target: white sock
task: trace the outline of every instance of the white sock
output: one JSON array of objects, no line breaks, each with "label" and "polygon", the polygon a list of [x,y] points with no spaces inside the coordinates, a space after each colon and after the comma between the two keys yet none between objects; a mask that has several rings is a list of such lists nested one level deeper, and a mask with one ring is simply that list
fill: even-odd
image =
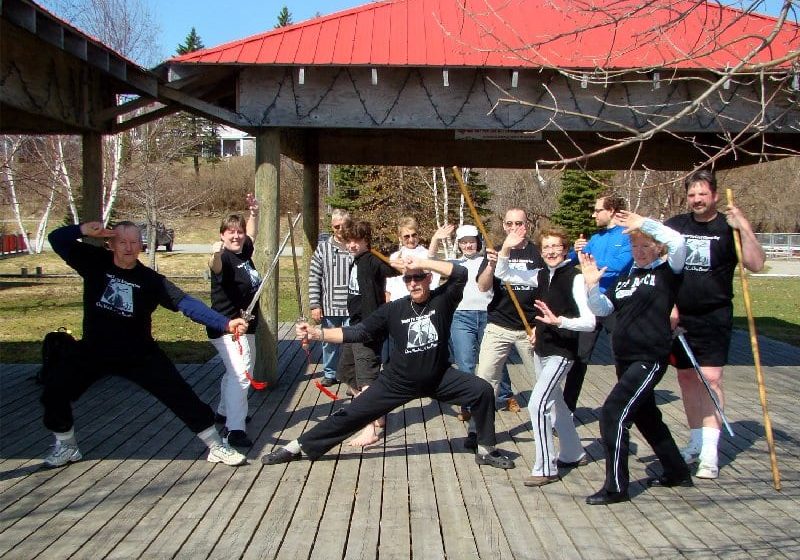
[{"label": "white sock", "polygon": [[721,431],[719,429],[708,427],[702,427],[702,448],[700,454],[700,462],[716,466],[718,462],[718,443]]},{"label": "white sock", "polygon": [[478,445],[477,452],[482,455],[487,455],[494,451],[495,447],[494,446],[490,446]]},{"label": "white sock", "polygon": [[214,425],[213,425],[208,428],[196,434],[198,438],[202,440],[205,445],[210,448],[216,445],[221,445],[222,443],[221,438]]},{"label": "white sock", "polygon": [[296,454],[301,452],[301,447],[298,440],[296,439],[288,443],[284,448],[288,451],[293,454]]},{"label": "white sock", "polygon": [[700,450],[702,446],[703,437],[702,436],[702,428],[694,428],[690,430],[690,436],[689,441],[687,447],[698,450]]},{"label": "white sock", "polygon": [[72,446],[77,447],[77,443],[73,427],[69,431],[65,432],[53,432],[56,440],[64,444]]}]

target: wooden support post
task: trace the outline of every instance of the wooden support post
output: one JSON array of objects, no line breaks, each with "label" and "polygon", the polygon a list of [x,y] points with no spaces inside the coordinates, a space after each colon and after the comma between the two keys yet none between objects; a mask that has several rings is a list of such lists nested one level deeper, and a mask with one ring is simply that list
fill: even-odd
[{"label": "wooden support post", "polygon": [[303,308],[308,310],[308,274],[313,253],[316,247],[319,231],[319,166],[314,156],[304,164],[303,173],[303,204],[302,208],[303,218],[303,227],[302,246],[303,250],[301,275],[303,290]]},{"label": "wooden support post", "polygon": [[[254,259],[257,269],[263,271],[268,263],[272,262],[278,250],[281,218],[279,203],[280,199],[280,134],[278,129],[268,129],[256,134],[255,183],[255,194],[260,203],[259,230],[256,240]],[[260,318],[256,334],[257,342],[257,355],[254,376],[257,380],[265,381],[272,385],[277,380],[278,304],[279,266],[268,280],[259,301]]]},{"label": "wooden support post", "polygon": [[[102,220],[103,198],[103,172],[102,149],[102,135],[94,132],[87,132],[82,135],[82,177],[83,181],[80,214],[80,221],[85,222]],[[86,242],[101,245],[104,240],[96,238],[86,238]]]}]

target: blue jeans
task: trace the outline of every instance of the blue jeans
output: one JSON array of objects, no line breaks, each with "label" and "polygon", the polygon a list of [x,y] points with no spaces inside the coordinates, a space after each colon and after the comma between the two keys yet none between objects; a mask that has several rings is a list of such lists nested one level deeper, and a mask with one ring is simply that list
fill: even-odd
[{"label": "blue jeans", "polygon": [[[326,342],[322,342],[322,361],[324,378],[336,379],[336,373],[339,359],[340,345]],[[323,316],[321,323],[322,328],[333,328],[347,326],[349,318],[342,316]]]},{"label": "blue jeans", "polygon": [[[450,344],[451,361],[455,364],[457,369],[467,373],[474,374],[482,339],[487,322],[487,312],[476,310],[460,310],[455,312],[451,325]],[[507,400],[513,395],[507,366],[504,365],[503,376],[498,389],[497,406],[503,408]]]}]

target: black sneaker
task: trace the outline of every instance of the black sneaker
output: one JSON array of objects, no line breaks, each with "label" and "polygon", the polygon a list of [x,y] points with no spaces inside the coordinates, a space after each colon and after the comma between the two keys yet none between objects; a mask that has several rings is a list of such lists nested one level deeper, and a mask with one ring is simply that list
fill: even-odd
[{"label": "black sneaker", "polygon": [[505,456],[496,449],[487,454],[476,453],[475,458],[476,465],[486,465],[497,468],[504,469],[512,469],[516,467],[513,460]]},{"label": "black sneaker", "polygon": [[261,462],[266,465],[272,465],[291,462],[300,458],[300,453],[294,454],[285,448],[281,447],[262,457]]},{"label": "black sneaker", "polygon": [[323,387],[330,387],[339,383],[337,379],[335,378],[327,377],[323,377],[323,378],[320,383]]},{"label": "black sneaker", "polygon": [[223,441],[227,443],[228,445],[238,447],[250,447],[254,444],[247,435],[245,431],[241,430],[230,430],[229,432],[226,428],[223,435]]}]

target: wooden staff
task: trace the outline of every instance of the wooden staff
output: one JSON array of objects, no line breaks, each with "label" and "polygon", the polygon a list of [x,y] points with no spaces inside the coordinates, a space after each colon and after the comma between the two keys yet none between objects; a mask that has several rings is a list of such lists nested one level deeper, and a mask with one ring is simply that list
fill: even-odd
[{"label": "wooden staff", "polygon": [[[483,236],[485,243],[494,247],[490,237],[474,205],[466,185],[458,168],[455,165],[452,169],[462,194],[468,206],[474,221]],[[515,293],[511,284],[507,280],[504,284],[508,294],[516,309],[519,316],[523,323],[527,335],[531,336],[532,330],[524,312]]]},{"label": "wooden staff", "polygon": [[390,259],[377,250],[371,247],[370,252],[372,254],[387,264],[391,266],[391,262]]},{"label": "wooden staff", "polygon": [[[740,233],[738,229],[733,228],[733,233],[742,287],[743,296],[747,319],[759,393],[763,414],[765,431],[771,463],[773,485],[776,490],[781,491],[781,486],[771,422],[768,411],[765,385],[763,373],[761,368],[760,355],[750,296],[748,279],[744,265]],[[733,205],[733,194],[731,189],[726,189],[728,205]]]}]

